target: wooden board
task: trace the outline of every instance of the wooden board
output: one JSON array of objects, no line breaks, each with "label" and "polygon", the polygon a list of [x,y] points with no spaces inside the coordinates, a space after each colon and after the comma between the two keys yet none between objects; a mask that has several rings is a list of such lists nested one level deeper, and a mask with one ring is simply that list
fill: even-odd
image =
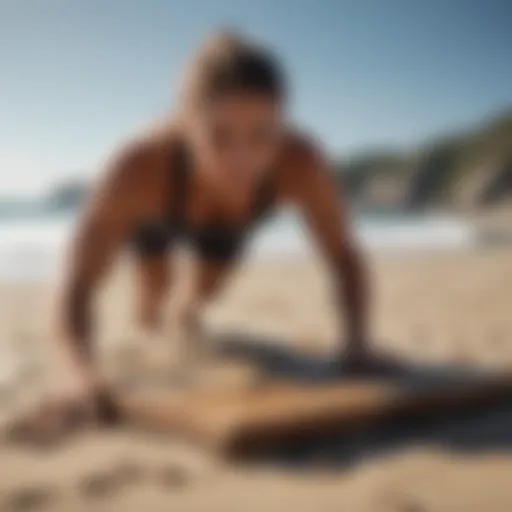
[{"label": "wooden board", "polygon": [[389,381],[385,379],[328,381],[319,383],[270,381],[262,385],[246,388],[175,391],[163,390],[148,392],[119,392],[115,400],[122,415],[132,423],[186,438],[206,446],[225,456],[241,455],[266,449],[277,443],[287,442],[316,434],[340,433],[369,424],[411,416],[437,414],[443,411],[465,408],[512,397],[512,375],[505,374],[474,378],[455,379],[445,382],[440,380],[416,382],[410,379]]}]

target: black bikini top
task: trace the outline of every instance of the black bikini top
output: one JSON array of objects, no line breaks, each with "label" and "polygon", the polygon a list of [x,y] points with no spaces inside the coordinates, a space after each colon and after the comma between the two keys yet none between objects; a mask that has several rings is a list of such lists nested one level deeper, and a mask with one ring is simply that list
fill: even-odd
[{"label": "black bikini top", "polygon": [[134,242],[137,250],[147,255],[158,254],[167,250],[176,242],[187,242],[203,258],[213,260],[230,260],[239,254],[248,231],[264,219],[270,211],[275,199],[274,188],[269,178],[262,182],[254,196],[250,220],[246,225],[236,228],[225,223],[211,221],[201,225],[191,225],[187,220],[186,213],[190,190],[190,177],[192,172],[189,155],[186,146],[182,143],[173,148],[170,165],[168,208],[164,219],[159,221],[146,223],[140,226],[135,233]]}]

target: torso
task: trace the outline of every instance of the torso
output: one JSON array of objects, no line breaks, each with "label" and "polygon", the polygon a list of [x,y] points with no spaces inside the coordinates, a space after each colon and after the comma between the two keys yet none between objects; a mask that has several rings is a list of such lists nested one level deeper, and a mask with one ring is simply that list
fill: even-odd
[{"label": "torso", "polygon": [[235,258],[245,245],[245,241],[252,228],[266,218],[276,205],[286,199],[287,182],[286,169],[290,167],[290,157],[285,146],[268,171],[255,191],[251,202],[244,211],[230,211],[223,207],[223,202],[210,197],[206,191],[198,192],[201,187],[187,157],[187,148],[183,137],[178,133],[156,132],[143,141],[147,156],[147,179],[141,192],[148,205],[147,212],[138,222],[133,234],[132,245],[136,251],[143,255],[152,256],[171,250],[174,245],[182,241],[188,242],[200,257],[209,260],[227,260]]}]

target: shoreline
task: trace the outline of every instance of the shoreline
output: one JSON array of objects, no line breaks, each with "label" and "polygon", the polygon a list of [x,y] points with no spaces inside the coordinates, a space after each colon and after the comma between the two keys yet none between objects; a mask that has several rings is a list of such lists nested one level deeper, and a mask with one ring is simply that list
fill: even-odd
[{"label": "shoreline", "polygon": [[[412,252],[468,249],[483,242],[508,242],[501,239],[499,233],[492,232],[487,238],[479,233],[488,232],[488,228],[482,228],[470,220],[450,215],[433,215],[415,218],[401,217],[364,217],[355,216],[354,220],[356,235],[363,250],[371,252]],[[42,281],[56,273],[73,223],[73,218],[62,216],[58,219],[39,219],[18,220],[13,223],[0,224],[0,279],[18,279],[29,280],[33,278]],[[255,232],[249,243],[248,250],[251,260],[280,260],[310,258],[316,251],[314,245],[305,234],[299,218],[289,213],[275,216],[272,222],[265,224]]]}]

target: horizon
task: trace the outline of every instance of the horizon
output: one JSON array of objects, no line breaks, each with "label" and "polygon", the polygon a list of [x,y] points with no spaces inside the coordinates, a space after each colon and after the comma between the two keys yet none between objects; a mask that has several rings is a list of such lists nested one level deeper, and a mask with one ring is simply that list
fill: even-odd
[{"label": "horizon", "polygon": [[87,2],[46,0],[45,6],[0,0],[0,47],[4,78],[0,87],[0,107],[4,121],[0,159],[2,196],[40,194],[66,180],[89,179],[100,170],[99,164],[114,144],[172,106],[172,94],[184,61],[210,29],[228,25],[272,45],[285,62],[293,85],[292,117],[324,143],[330,154],[343,159],[368,150],[413,148],[433,138],[466,129],[512,108],[512,76],[507,48],[512,47],[512,35],[506,24],[512,13],[512,4],[498,0],[492,2],[455,0],[448,5],[440,0],[414,6],[404,0],[389,0],[384,7],[378,0],[365,0],[357,4],[325,0],[311,8],[307,0],[283,0],[278,6],[267,0],[260,2],[195,0],[193,5],[155,0],[146,9],[134,0],[112,0],[106,5],[99,0]]}]

